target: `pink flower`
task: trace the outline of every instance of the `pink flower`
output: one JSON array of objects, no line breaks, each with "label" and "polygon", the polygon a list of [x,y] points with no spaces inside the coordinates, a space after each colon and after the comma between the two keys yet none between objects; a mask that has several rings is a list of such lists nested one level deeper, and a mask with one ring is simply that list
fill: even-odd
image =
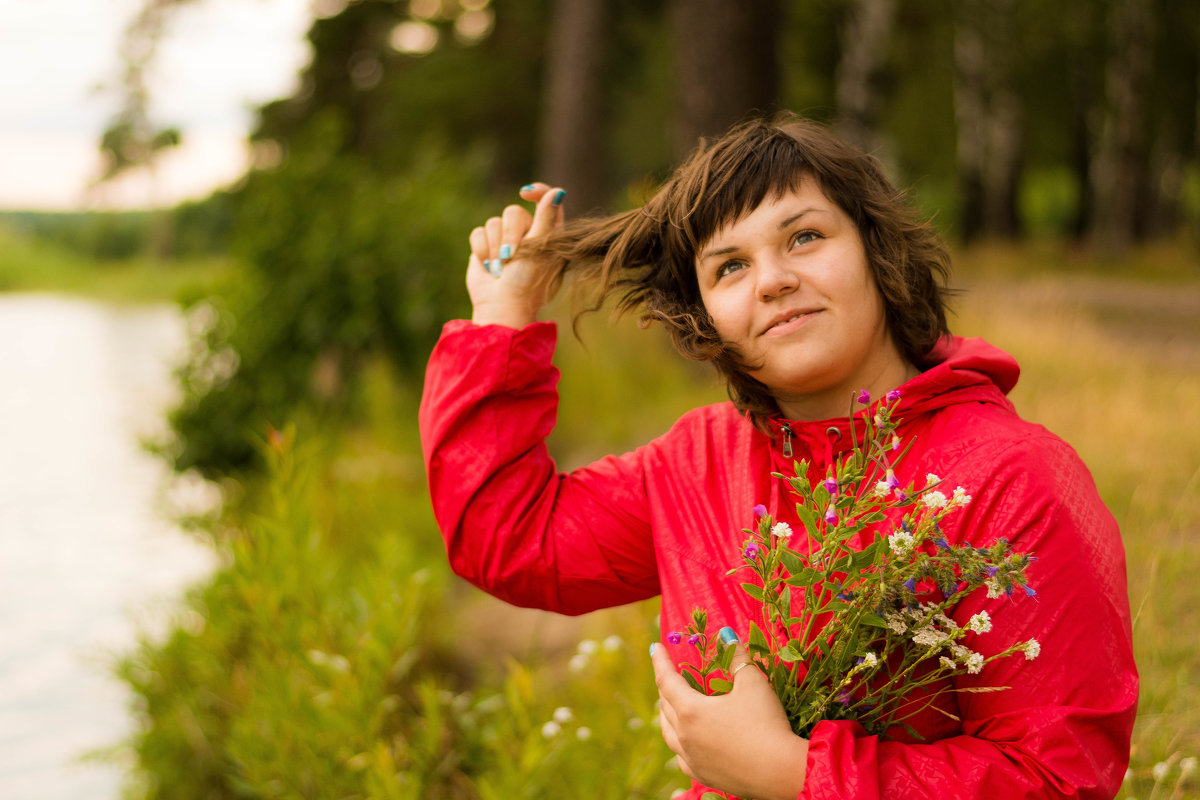
[{"label": "pink flower", "polygon": [[682,633],[675,631],[673,631],[668,634],[667,640],[670,644],[674,645],[678,645],[682,640]]},{"label": "pink flower", "polygon": [[823,484],[826,491],[832,496],[838,495],[838,483],[836,479],[832,477],[828,477]]},{"label": "pink flower", "polygon": [[756,504],[753,509],[753,514],[757,517],[763,517],[767,515],[768,511],[764,504]]},{"label": "pink flower", "polygon": [[869,403],[871,399],[871,396],[868,391],[864,389],[865,390],[861,390],[857,397],[857,402],[860,404],[865,405]]},{"label": "pink flower", "polygon": [[890,403],[899,400],[902,395],[899,389],[893,389],[886,394],[886,401]]},{"label": "pink flower", "polygon": [[828,524],[834,524],[837,520],[836,510],[833,504],[831,503],[825,512],[824,519]]},{"label": "pink flower", "polygon": [[744,553],[745,558],[750,559],[756,558],[759,552],[759,546],[754,542],[747,542],[745,546]]}]

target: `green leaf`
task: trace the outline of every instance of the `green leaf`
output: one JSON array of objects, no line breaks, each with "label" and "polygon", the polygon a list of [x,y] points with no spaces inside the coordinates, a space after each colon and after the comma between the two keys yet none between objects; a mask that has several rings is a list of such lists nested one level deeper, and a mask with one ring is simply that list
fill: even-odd
[{"label": "green leaf", "polygon": [[764,598],[763,588],[753,583],[744,582],[740,584],[742,589],[753,598],[761,602]]},{"label": "green leaf", "polygon": [[720,794],[713,792],[706,792],[701,796],[701,800],[725,800]]},{"label": "green leaf", "polygon": [[822,579],[822,574],[814,569],[806,567],[794,573],[788,578],[784,580],[784,583],[791,586],[811,587]]},{"label": "green leaf", "polygon": [[763,632],[755,622],[751,622],[749,647],[752,651],[764,654],[769,654],[770,650],[770,646],[768,641]]},{"label": "green leaf", "polygon": [[683,670],[682,675],[692,688],[701,693],[705,693],[703,688],[698,679],[689,671]]},{"label": "green leaf", "polygon": [[789,644],[779,651],[778,656],[780,660],[786,663],[792,663],[800,660],[801,654]]},{"label": "green leaf", "polygon": [[779,554],[780,560],[789,573],[794,575],[800,572],[806,568],[801,557],[789,548],[780,548]]},{"label": "green leaf", "polygon": [[885,621],[880,615],[868,612],[863,614],[860,618],[860,623],[880,628],[886,628],[887,626]]},{"label": "green leaf", "polygon": [[714,693],[727,693],[732,690],[733,686],[732,682],[724,679],[714,678],[710,682],[710,687]]}]

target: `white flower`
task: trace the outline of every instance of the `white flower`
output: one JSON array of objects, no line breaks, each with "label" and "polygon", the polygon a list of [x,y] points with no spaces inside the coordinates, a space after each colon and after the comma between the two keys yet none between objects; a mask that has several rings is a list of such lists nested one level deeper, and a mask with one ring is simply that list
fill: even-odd
[{"label": "white flower", "polygon": [[897,634],[903,634],[907,631],[907,627],[903,620],[903,618],[900,614],[893,612],[887,612],[884,617],[887,627]]},{"label": "white flower", "polygon": [[873,493],[874,497],[884,497],[890,493],[891,489],[887,481],[878,481],[874,488]]},{"label": "white flower", "polygon": [[966,660],[973,652],[964,646],[956,644],[951,644],[950,647],[951,652],[955,659],[961,662],[965,662]]},{"label": "white flower", "polygon": [[930,473],[925,476],[926,484],[929,485],[934,485],[940,483],[941,480],[936,474]]},{"label": "white flower", "polygon": [[953,492],[952,497],[952,503],[955,505],[965,505],[971,502],[972,497],[966,493],[964,488],[958,485]]},{"label": "white flower", "polygon": [[868,651],[863,657],[863,662],[866,667],[875,667],[878,663],[878,658],[874,652]]},{"label": "white flower", "polygon": [[1040,643],[1035,639],[1030,639],[1025,646],[1025,658],[1029,661],[1033,660],[1040,655]]},{"label": "white flower", "polygon": [[934,618],[940,625],[947,629],[957,630],[959,627],[956,621],[941,612],[937,612]]},{"label": "white flower", "polygon": [[576,654],[568,661],[568,669],[572,672],[581,672],[588,666],[589,658],[586,654]]},{"label": "white flower", "polygon": [[982,654],[978,653],[971,653],[967,658],[965,663],[969,674],[977,674],[981,671],[984,664],[984,658]]},{"label": "white flower", "polygon": [[623,645],[623,641],[621,637],[615,634],[607,637],[602,644],[602,648],[606,651],[611,652],[615,652],[621,649]]},{"label": "white flower", "polygon": [[940,646],[945,642],[946,638],[944,634],[931,626],[926,626],[917,631],[913,636],[912,639],[915,644],[928,647],[936,647]]},{"label": "white flower", "polygon": [[1196,771],[1198,764],[1196,757],[1187,757],[1180,761],[1181,776],[1186,776]]},{"label": "white flower", "polygon": [[1164,780],[1169,773],[1169,764],[1165,762],[1158,762],[1153,766],[1152,771],[1153,776],[1156,782],[1160,782]]},{"label": "white flower", "polygon": [[899,531],[888,537],[891,549],[895,555],[903,557],[911,551],[914,545],[914,539],[912,535],[905,531]]},{"label": "white flower", "polygon": [[597,652],[599,645],[595,640],[589,639],[585,639],[580,641],[577,647],[577,653],[584,655],[591,655]]},{"label": "white flower", "polygon": [[591,736],[591,732],[589,728],[585,726],[580,726],[576,731],[576,737],[581,741],[587,741]]},{"label": "white flower", "polygon": [[1004,596],[1004,590],[995,579],[990,578],[984,582],[987,589],[987,599],[997,599]]},{"label": "white flower", "polygon": [[968,629],[977,633],[986,633],[992,629],[992,624],[989,614],[985,611],[981,611],[970,618],[967,625]]},{"label": "white flower", "polygon": [[566,707],[557,707],[552,715],[553,720],[560,724],[566,724],[572,721],[574,717],[570,708]]},{"label": "white flower", "polygon": [[644,720],[639,717],[630,717],[627,722],[627,728],[631,731],[638,731],[644,728],[645,724]]},{"label": "white flower", "polygon": [[937,491],[927,491],[922,496],[922,501],[927,508],[944,508],[947,503],[947,499],[944,493]]},{"label": "white flower", "polygon": [[771,530],[773,535],[779,538],[789,538],[792,534],[792,530],[789,524],[785,522],[778,522]]},{"label": "white flower", "polygon": [[945,656],[941,656],[939,659],[939,663],[940,663],[942,667],[952,670],[956,668],[956,663],[951,659]]},{"label": "white flower", "polygon": [[561,733],[561,727],[557,722],[549,721],[542,726],[541,732],[544,738],[551,739]]}]

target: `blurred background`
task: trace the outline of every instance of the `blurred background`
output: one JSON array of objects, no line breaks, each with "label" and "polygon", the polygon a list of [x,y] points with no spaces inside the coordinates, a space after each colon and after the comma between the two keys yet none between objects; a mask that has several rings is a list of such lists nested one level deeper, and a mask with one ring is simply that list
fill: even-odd
[{"label": "blurred background", "polygon": [[[695,144],[749,114],[787,108],[828,123],[876,155],[953,245],[957,333],[986,336],[1022,361],[1017,408],[1079,449],[1124,531],[1143,695],[1124,797],[1197,797],[1200,748],[1200,585],[1200,432],[1200,6],[1157,0],[794,0],[40,0],[0,0],[0,687],[0,796],[7,798],[666,797],[683,783],[657,733],[646,643],[657,636],[655,602],[569,620],[507,608],[449,577],[426,495],[414,417],[425,361],[443,322],[468,312],[463,282],[467,233],[534,179],[567,186],[570,215],[639,204]],[[583,318],[580,340],[561,336],[562,406],[552,448],[563,469],[646,442],[695,403],[724,399],[710,370],[675,357],[660,332],[599,314]],[[570,325],[570,302],[561,299],[549,316]]]}]

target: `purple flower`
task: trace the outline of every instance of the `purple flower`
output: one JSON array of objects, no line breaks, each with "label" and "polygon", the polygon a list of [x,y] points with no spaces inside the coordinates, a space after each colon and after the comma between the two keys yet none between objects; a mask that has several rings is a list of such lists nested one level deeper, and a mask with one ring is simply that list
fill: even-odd
[{"label": "purple flower", "polygon": [[900,389],[893,389],[886,394],[886,401],[890,403],[894,402],[900,399],[902,395]]},{"label": "purple flower", "polygon": [[836,597],[841,600],[849,602],[854,599],[855,593],[852,591],[844,590],[839,592]]},{"label": "purple flower", "polygon": [[836,479],[832,477],[828,477],[824,482],[824,488],[831,496],[835,496],[838,492],[838,483]]},{"label": "purple flower", "polygon": [[691,646],[697,646],[700,641],[700,635],[694,634],[689,636],[687,642]]},{"label": "purple flower", "polygon": [[856,399],[859,404],[865,405],[869,403],[872,397],[866,389],[861,390]]},{"label": "purple flower", "polygon": [[911,578],[904,582],[903,586],[911,592],[915,592],[916,586],[916,578]]},{"label": "purple flower", "polygon": [[1027,597],[1036,597],[1037,593],[1036,591],[1027,585],[1023,587]]},{"label": "purple flower", "polygon": [[759,552],[759,547],[757,543],[751,541],[746,543],[744,551],[744,557],[748,559],[755,559]]},{"label": "purple flower", "polygon": [[985,571],[989,577],[994,576],[998,571],[998,567],[994,566],[987,566]]},{"label": "purple flower", "polygon": [[893,434],[891,445],[891,450],[895,451],[899,449],[901,443],[898,435]]},{"label": "purple flower", "polygon": [[852,697],[848,690],[841,693],[837,696],[837,700],[841,705],[847,706],[850,704]]},{"label": "purple flower", "polygon": [[682,640],[682,634],[676,631],[672,631],[667,638],[668,642],[673,645],[678,645]]},{"label": "purple flower", "polygon": [[831,502],[825,513],[824,518],[825,522],[829,524],[833,524],[837,522],[837,514],[834,506]]},{"label": "purple flower", "polygon": [[764,504],[758,504],[753,507],[753,512],[756,517],[763,517],[767,515],[768,511]]},{"label": "purple flower", "polygon": [[892,470],[888,470],[886,474],[886,483],[889,489],[896,490],[900,485],[899,481]]},{"label": "purple flower", "polygon": [[949,545],[947,541],[943,538],[938,538],[934,540],[937,546],[942,549],[949,549]]}]

